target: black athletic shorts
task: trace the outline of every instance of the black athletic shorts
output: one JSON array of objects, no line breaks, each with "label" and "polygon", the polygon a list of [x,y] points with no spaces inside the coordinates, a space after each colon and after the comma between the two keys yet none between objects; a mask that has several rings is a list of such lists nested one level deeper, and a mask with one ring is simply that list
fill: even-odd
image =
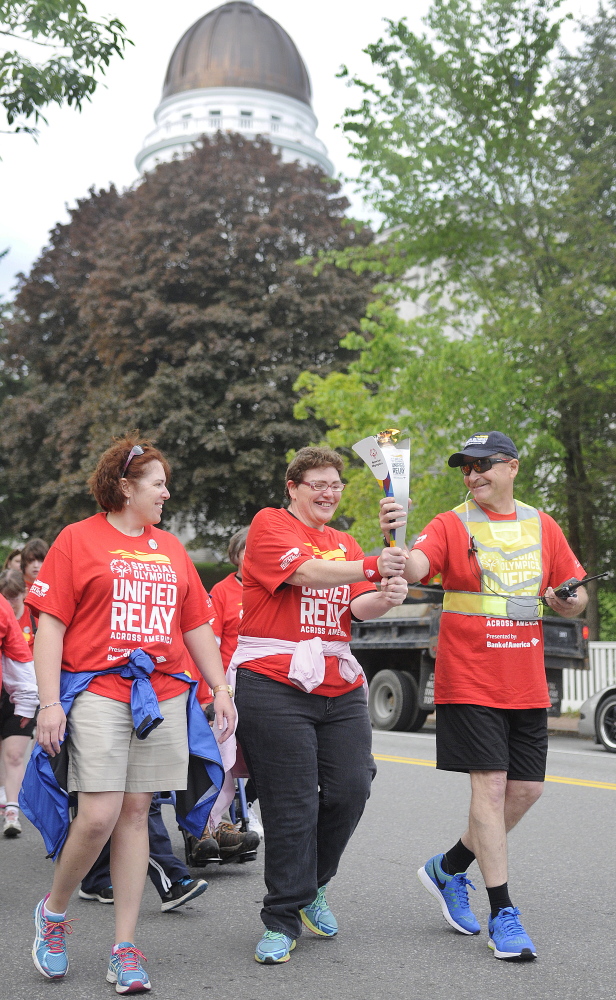
[{"label": "black athletic shorts", "polygon": [[505,770],[511,780],[544,781],[547,753],[547,709],[501,709],[468,704],[437,705],[436,718],[437,769],[465,772],[477,770]]},{"label": "black athletic shorts", "polygon": [[36,719],[30,719],[24,728],[20,728],[21,717],[15,715],[14,706],[9,697],[8,693],[2,688],[0,699],[0,738],[3,739],[15,735],[31,737],[36,727]]}]

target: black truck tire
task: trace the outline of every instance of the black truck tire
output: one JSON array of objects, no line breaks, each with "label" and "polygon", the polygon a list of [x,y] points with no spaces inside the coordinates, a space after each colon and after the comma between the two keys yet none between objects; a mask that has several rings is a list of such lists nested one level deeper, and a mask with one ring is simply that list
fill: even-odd
[{"label": "black truck tire", "polygon": [[406,731],[411,732],[417,732],[422,728],[427,719],[430,714],[427,710],[423,710],[418,708],[417,713],[411,724],[406,727]]},{"label": "black truck tire", "polygon": [[389,731],[408,731],[409,726],[413,724],[418,713],[418,689],[413,677],[405,672],[396,670],[380,670],[373,678],[369,686],[369,712],[372,724],[377,729]]},{"label": "black truck tire", "polygon": [[599,706],[596,713],[596,731],[598,739],[609,752],[616,753],[616,694],[611,694],[602,701]]}]

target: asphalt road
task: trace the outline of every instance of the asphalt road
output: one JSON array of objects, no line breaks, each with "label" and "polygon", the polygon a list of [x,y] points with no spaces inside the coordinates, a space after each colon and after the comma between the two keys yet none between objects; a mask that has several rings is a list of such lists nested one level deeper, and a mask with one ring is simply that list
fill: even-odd
[{"label": "asphalt road", "polygon": [[[408,1000],[508,1000],[613,999],[616,915],[613,832],[616,809],[616,756],[576,738],[551,737],[548,768],[549,780],[542,798],[510,838],[510,890],[539,952],[537,962],[519,965],[496,961],[487,947],[487,931],[471,938],[458,935],[444,922],[438,906],[417,880],[415,870],[433,854],[452,846],[464,828],[468,794],[468,777],[434,771],[434,735],[375,733],[374,745],[379,771],[365,815],[345,855],[328,897],[341,927],[338,937],[330,942],[305,933],[286,966],[258,966],[251,957],[261,932],[262,862],[206,869],[209,891],[181,909],[162,915],[159,898],[148,881],[144,898],[138,943],[149,959],[147,967],[157,1000],[179,1000],[184,997],[223,1000],[292,1000],[314,996],[324,1000]],[[71,968],[65,981],[45,981],[31,964],[32,910],[50,884],[51,868],[38,833],[24,821],[24,835],[17,841],[0,840],[0,997],[12,1000],[97,1000],[117,995],[104,978],[113,931],[113,907],[75,899],[69,916],[78,918],[69,945]],[[476,863],[469,873],[478,891],[472,892],[474,908],[485,929],[487,922],[487,897]],[[168,806],[163,811],[179,853],[181,841]]]}]

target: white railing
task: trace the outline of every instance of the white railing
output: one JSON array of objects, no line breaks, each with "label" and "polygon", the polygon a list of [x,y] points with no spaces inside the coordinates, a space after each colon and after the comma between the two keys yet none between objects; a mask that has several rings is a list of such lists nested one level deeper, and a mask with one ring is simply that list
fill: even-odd
[{"label": "white railing", "polygon": [[218,131],[230,131],[235,132],[243,129],[255,133],[266,135],[275,133],[294,142],[310,146],[321,146],[320,142],[302,127],[301,123],[288,124],[266,116],[249,116],[226,114],[224,113],[218,116],[188,116],[163,122],[147,136],[144,142],[144,149],[157,141],[174,137],[182,138],[188,133],[193,137]]},{"label": "white railing", "polygon": [[563,669],[563,695],[561,708],[563,712],[569,710],[578,710],[585,700],[597,691],[612,683],[616,683],[616,642],[590,642],[589,647],[590,670]]}]

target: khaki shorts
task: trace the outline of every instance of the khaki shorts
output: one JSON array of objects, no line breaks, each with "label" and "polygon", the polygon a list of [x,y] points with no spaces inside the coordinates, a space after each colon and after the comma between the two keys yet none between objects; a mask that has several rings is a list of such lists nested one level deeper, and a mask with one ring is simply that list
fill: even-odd
[{"label": "khaki shorts", "polygon": [[68,717],[68,746],[69,752],[68,791],[99,792],[105,791],[152,792],[164,790],[183,790],[187,788],[188,750],[186,715],[187,692],[161,702],[161,713],[165,720],[143,740],[138,740],[135,734],[130,705],[86,691],[76,697]]}]

